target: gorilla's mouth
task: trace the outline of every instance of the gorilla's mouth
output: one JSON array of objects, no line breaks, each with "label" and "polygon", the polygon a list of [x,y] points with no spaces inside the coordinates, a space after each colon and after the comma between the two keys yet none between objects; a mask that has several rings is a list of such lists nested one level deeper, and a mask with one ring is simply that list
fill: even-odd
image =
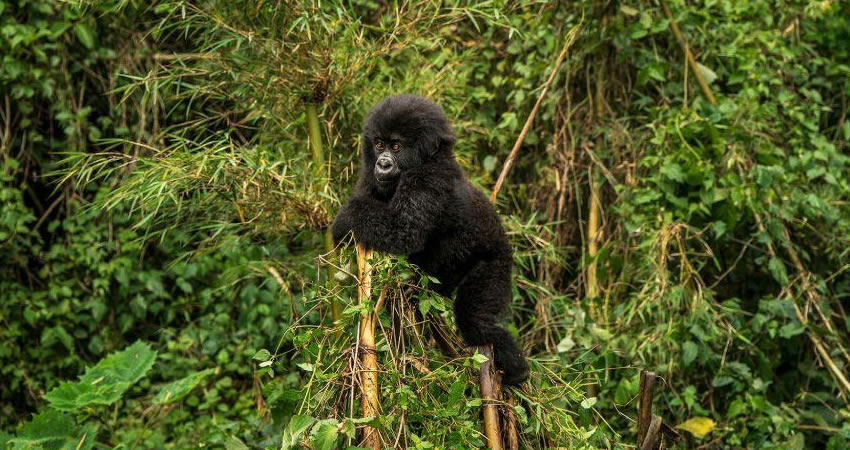
[{"label": "gorilla's mouth", "polygon": [[376,176],[376,180],[378,187],[382,190],[393,190],[398,181],[398,177],[387,178],[383,178]]},{"label": "gorilla's mouth", "polygon": [[391,167],[385,170],[381,170],[378,168],[374,171],[374,175],[377,182],[385,186],[396,182],[399,178],[400,172],[396,167]]}]

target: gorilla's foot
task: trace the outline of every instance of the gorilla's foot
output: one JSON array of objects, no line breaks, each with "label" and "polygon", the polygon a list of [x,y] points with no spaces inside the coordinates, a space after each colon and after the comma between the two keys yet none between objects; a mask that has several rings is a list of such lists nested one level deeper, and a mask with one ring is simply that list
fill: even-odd
[{"label": "gorilla's foot", "polygon": [[494,349],[495,354],[494,356],[496,368],[503,370],[502,383],[506,385],[517,385],[525,381],[529,375],[529,365],[519,349],[514,345],[509,346],[504,346]]}]

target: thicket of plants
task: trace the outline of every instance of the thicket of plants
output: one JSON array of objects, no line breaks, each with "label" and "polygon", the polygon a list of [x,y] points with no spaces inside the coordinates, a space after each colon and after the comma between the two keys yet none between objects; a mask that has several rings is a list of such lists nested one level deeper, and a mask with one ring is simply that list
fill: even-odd
[{"label": "thicket of plants", "polygon": [[[850,285],[850,5],[835,1],[442,1],[106,1],[0,0],[0,424],[0,448],[344,448],[357,445],[357,430],[367,424],[379,427],[387,446],[406,448],[482,448],[477,356],[447,357],[433,345],[430,321],[451,321],[451,302],[427,291],[430,281],[400,257],[377,258],[375,284],[389,290],[378,328],[382,413],[375,421],[360,418],[353,374],[358,318],[373,306],[355,301],[353,251],[333,248],[324,231],[353,184],[359,159],[359,129],[366,110],[386,95],[407,91],[426,95],[444,106],[458,133],[457,155],[475,185],[489,193],[561,51],[568,50],[496,202],[515,249],[513,327],[531,358],[533,378],[515,394],[523,448],[621,448],[634,444],[638,370],[652,369],[663,377],[655,408],[669,425],[685,424],[681,448],[847,448],[850,444],[850,319],[847,314]],[[697,63],[690,65],[671,27],[675,21]]]}]

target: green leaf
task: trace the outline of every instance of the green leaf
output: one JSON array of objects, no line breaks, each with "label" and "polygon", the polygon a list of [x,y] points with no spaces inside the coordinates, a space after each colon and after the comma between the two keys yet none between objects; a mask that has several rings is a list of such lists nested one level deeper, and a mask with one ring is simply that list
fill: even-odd
[{"label": "green leaf", "polygon": [[64,382],[46,394],[45,398],[54,408],[64,411],[74,411],[93,404],[108,405],[117,401],[124,392],[133,384],[143,377],[151,368],[156,358],[156,354],[146,342],[138,341],[124,350],[111,354],[86,371],[76,383]]},{"label": "green leaf", "polygon": [[487,356],[477,352],[471,357],[473,361],[477,362],[478,364],[482,364],[488,361],[488,360]]},{"label": "green leaf", "polygon": [[317,420],[308,416],[296,415],[291,418],[287,427],[283,434],[281,450],[288,450],[297,448],[300,436]]},{"label": "green leaf", "polygon": [[488,172],[493,172],[495,169],[498,162],[498,159],[493,155],[489,155],[484,158],[483,165],[484,169]]},{"label": "green leaf", "polygon": [[697,67],[699,71],[706,83],[710,85],[717,79],[717,75],[714,71],[700,63],[697,63]]},{"label": "green leaf", "polygon": [[49,409],[44,412],[34,416],[32,420],[23,426],[18,435],[9,441],[10,449],[41,449],[64,450],[88,450],[93,447],[96,436],[96,428],[94,424],[88,424],[81,427],[76,425],[73,419],[57,410]]},{"label": "green leaf", "polygon": [[582,408],[586,409],[590,409],[592,407],[596,404],[598,400],[597,397],[591,397],[583,400],[581,403]]},{"label": "green leaf", "polygon": [[334,419],[327,419],[322,421],[321,421],[314,426],[311,432],[312,441],[314,450],[333,450],[336,446],[338,435],[339,423]]},{"label": "green leaf", "polygon": [[787,339],[801,334],[805,331],[806,327],[802,324],[798,322],[794,321],[787,324],[783,326],[779,329],[779,333],[780,337]]},{"label": "green leaf", "polygon": [[601,340],[605,341],[609,341],[613,336],[609,331],[603,328],[595,326],[591,326],[589,331],[592,335]]},{"label": "green leaf", "polygon": [[558,353],[565,353],[570,351],[576,345],[574,341],[571,336],[565,336],[557,345],[557,349]]},{"label": "green leaf", "polygon": [[695,360],[698,353],[698,346],[694,342],[689,340],[685,342],[682,346],[682,358],[683,364],[686,368],[688,366]]},{"label": "green leaf", "polygon": [[788,284],[788,277],[786,268],[783,262],[779,258],[771,257],[768,264],[768,269],[771,274],[775,280],[784,286]]},{"label": "green leaf", "polygon": [[268,350],[264,349],[260,349],[262,350],[257,351],[252,358],[252,359],[260,361],[267,361],[271,358],[271,354]]},{"label": "green leaf", "polygon": [[639,12],[638,10],[632,7],[625,5],[621,5],[620,7],[620,11],[624,14],[628,16],[636,16]]},{"label": "green leaf", "polygon": [[152,401],[155,404],[164,404],[173,403],[181,400],[187,395],[202,381],[208,376],[214,373],[215,369],[211,368],[191,374],[183,378],[170,383],[162,387],[160,391]]},{"label": "green leaf", "polygon": [[225,450],[249,450],[249,448],[246,444],[236,437],[231,435],[225,442]]},{"label": "green leaf", "polygon": [[711,432],[716,424],[711,418],[696,416],[698,417],[693,417],[675,427],[689,432],[698,438],[702,438]]},{"label": "green leaf", "polygon": [[727,416],[726,414],[727,419],[731,419],[739,415],[746,413],[747,406],[746,402],[739,398],[736,398],[730,405],[727,411]]},{"label": "green leaf", "polygon": [[94,34],[89,25],[81,22],[74,25],[74,31],[78,39],[86,48],[90,49],[94,49],[95,45],[95,41]]}]

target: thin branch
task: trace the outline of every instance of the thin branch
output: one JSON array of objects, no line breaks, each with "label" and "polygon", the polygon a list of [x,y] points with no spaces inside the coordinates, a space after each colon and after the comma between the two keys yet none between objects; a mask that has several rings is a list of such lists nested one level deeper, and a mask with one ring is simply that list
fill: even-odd
[{"label": "thin branch", "polygon": [[667,17],[670,21],[670,28],[685,54],[687,61],[694,76],[703,93],[711,104],[715,104],[716,102],[708,83],[705,81],[686,40],[672,14],[670,9],[665,0],[660,0],[661,5]]},{"label": "thin branch", "polygon": [[501,172],[490,196],[490,201],[494,203],[517,156],[520,147],[531,126],[540,106],[561,66],[569,49],[572,45],[578,33],[581,24],[578,24],[569,31],[566,41],[553,69],[548,78],[533,108],[526,121],[524,126],[504,164]]}]

